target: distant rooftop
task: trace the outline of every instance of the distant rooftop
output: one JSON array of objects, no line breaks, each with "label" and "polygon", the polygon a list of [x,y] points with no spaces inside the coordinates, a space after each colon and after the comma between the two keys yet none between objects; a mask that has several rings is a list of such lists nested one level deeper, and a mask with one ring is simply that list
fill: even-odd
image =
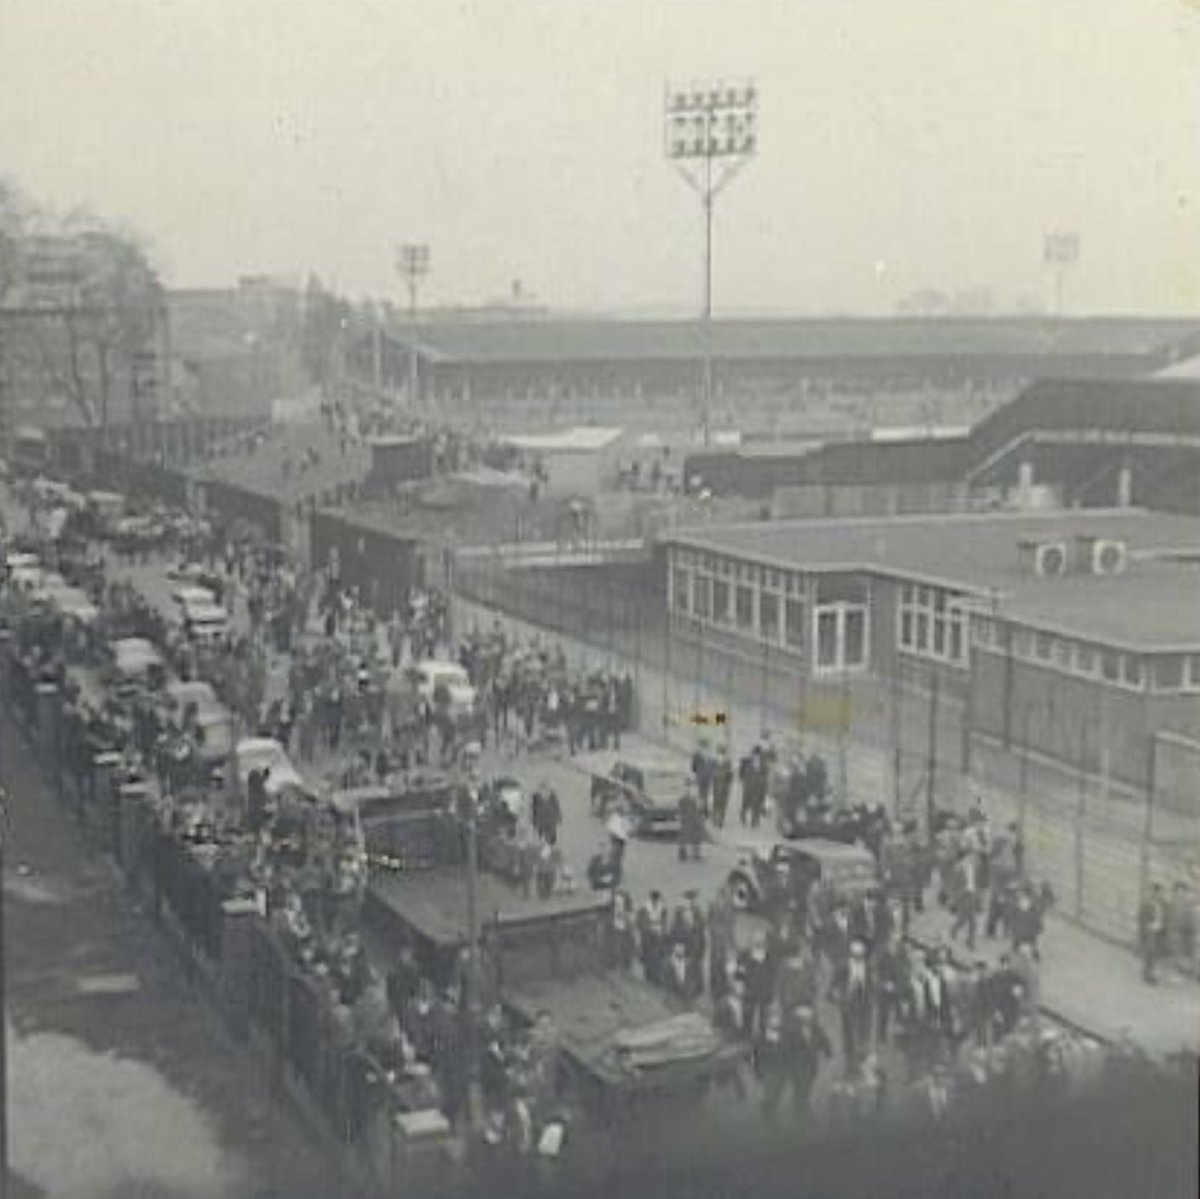
[{"label": "distant rooftop", "polygon": [[[1200,519],[1140,511],[1087,509],[1029,513],[1000,513],[867,519],[763,522],[678,530],[663,537],[665,541],[728,554],[783,569],[872,573],[961,591],[999,602],[1002,615],[1035,627],[1145,652],[1200,648],[1200,570],[1193,564],[1154,557],[1172,550],[1200,550]],[[1100,577],[1081,574],[1055,578],[1036,578],[1018,563],[1018,545],[1025,540],[1068,540],[1080,534],[1126,541],[1132,557],[1126,573]]]},{"label": "distant rooftop", "polygon": [[607,448],[617,442],[623,434],[623,429],[616,427],[579,426],[559,431],[542,434],[510,435],[503,440],[519,449],[548,453],[600,451]]},{"label": "distant rooftop", "polygon": [[[1159,369],[1200,350],[1200,320],[1155,317],[825,318],[715,319],[710,326],[695,320],[560,318],[513,318],[491,321],[448,321],[434,316],[418,325],[416,336],[426,356],[435,361],[473,363],[581,361],[674,361],[702,359],[707,345],[716,358],[725,360],[946,359],[986,359],[1043,360],[1073,365],[1075,371],[1102,360],[1145,360],[1147,369]],[[402,322],[390,334],[397,341],[407,344],[412,331]]]}]

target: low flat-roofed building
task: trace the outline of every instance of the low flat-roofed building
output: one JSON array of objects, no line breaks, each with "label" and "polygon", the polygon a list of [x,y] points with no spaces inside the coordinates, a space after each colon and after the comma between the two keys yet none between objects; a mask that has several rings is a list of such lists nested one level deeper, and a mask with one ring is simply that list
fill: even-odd
[{"label": "low flat-roofed building", "polygon": [[730,525],[678,531],[666,536],[667,596],[673,627],[703,638],[710,652],[762,654],[787,662],[799,681],[933,679],[970,714],[968,735],[990,736],[1007,746],[1019,739],[1035,750],[1066,760],[1106,749],[1114,775],[1134,784],[1145,779],[1148,736],[1168,732],[1200,739],[1200,519],[1125,509],[976,514],[867,520],[812,520]]}]

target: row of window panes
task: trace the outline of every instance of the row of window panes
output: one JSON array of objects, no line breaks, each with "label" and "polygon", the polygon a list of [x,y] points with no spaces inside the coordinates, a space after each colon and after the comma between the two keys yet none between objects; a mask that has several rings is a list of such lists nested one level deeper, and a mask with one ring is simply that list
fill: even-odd
[{"label": "row of window panes", "polygon": [[[1015,656],[1028,658],[1070,673],[1100,678],[1140,690],[1145,683],[1146,671],[1141,659],[1134,655],[1103,649],[1089,644],[1042,633],[1013,630],[1013,651]],[[1180,655],[1156,655],[1150,662],[1150,681],[1156,692],[1200,691],[1200,654]],[[987,618],[978,618],[974,623],[975,644],[988,648],[1003,649],[999,623]]]},{"label": "row of window panes", "polygon": [[905,585],[900,591],[898,645],[903,650],[959,664],[966,664],[966,642],[967,615],[962,609],[951,607],[946,593],[938,589]]},{"label": "row of window panes", "polygon": [[673,560],[673,570],[678,575],[696,572],[785,593],[796,597],[804,596],[807,591],[807,579],[802,573],[786,571],[720,557],[680,550]]},{"label": "row of window panes", "polygon": [[1013,655],[1067,673],[1100,678],[1107,682],[1136,690],[1142,690],[1146,683],[1146,669],[1142,658],[1137,655],[1107,649],[1038,631],[1015,629],[1011,633]]},{"label": "row of window panes", "polygon": [[710,621],[717,625],[731,625],[743,632],[759,631],[768,640],[783,643],[798,652],[805,652],[807,638],[806,605],[803,599],[791,596],[784,597],[770,590],[758,591],[746,584],[732,585],[727,581],[676,569],[673,575],[674,606],[676,610],[690,613],[702,621]]},{"label": "row of window panes", "polygon": [[[727,582],[701,574],[693,577],[688,571],[676,570],[673,575],[674,602],[678,610],[691,613],[698,621],[733,627],[746,632],[757,631],[766,641],[783,644],[800,655],[808,653],[809,607],[802,599],[780,595],[770,590],[756,591],[747,585],[730,586]],[[867,650],[867,605],[838,603],[814,609],[817,667],[824,668],[865,666]]]},{"label": "row of window panes", "polygon": [[1155,691],[1162,692],[1191,692],[1200,691],[1200,654],[1155,656],[1152,660],[1152,684]]}]

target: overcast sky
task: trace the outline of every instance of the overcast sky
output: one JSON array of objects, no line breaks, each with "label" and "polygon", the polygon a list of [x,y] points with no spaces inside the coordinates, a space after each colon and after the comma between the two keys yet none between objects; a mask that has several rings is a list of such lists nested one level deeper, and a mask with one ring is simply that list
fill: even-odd
[{"label": "overcast sky", "polygon": [[84,204],[140,228],[173,286],[223,284],[247,272],[317,273],[350,293],[400,296],[392,249],[399,240],[428,241],[433,254],[430,301],[471,302],[504,293],[515,278],[549,304],[605,308],[648,306],[684,311],[700,303],[700,206],[662,157],[663,82],[723,75],[756,77],[761,91],[761,151],[717,205],[715,310],[884,312],[913,288],[992,289],[1004,304],[1023,292],[1049,305],[1054,290],[1040,257],[1047,228],[1078,230],[1083,257],[1067,282],[1068,307],[1077,311],[1200,311],[1200,8],[1190,0],[529,0],[388,0],[0,0],[0,170],[52,205]]}]

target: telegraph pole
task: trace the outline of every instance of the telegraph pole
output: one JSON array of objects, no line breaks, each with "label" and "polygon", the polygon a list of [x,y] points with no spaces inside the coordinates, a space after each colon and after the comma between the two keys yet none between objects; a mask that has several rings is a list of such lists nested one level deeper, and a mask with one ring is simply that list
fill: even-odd
[{"label": "telegraph pole", "polygon": [[713,211],[717,197],[750,160],[757,150],[758,88],[754,82],[710,81],[688,86],[667,86],[664,123],[665,153],[682,178],[701,200],[704,224],[702,326],[703,373],[701,403],[701,426],[704,445],[709,443],[713,395],[712,290]]}]

